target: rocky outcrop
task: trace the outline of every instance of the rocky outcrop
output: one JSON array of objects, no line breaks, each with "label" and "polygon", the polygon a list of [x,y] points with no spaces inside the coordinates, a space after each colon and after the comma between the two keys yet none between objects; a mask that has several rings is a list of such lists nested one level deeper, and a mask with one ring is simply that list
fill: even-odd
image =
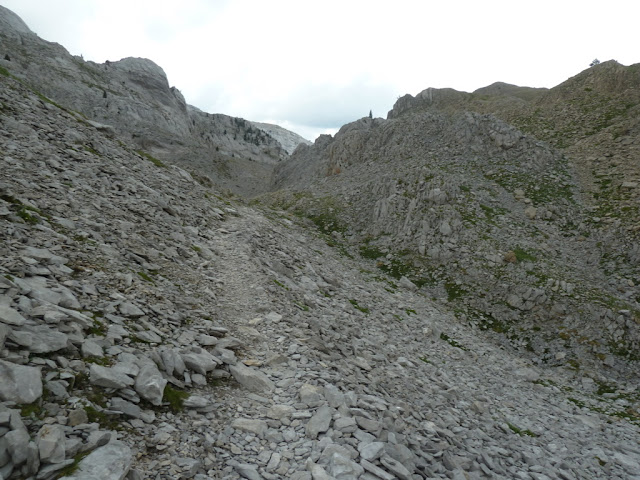
[{"label": "rocky outcrop", "polygon": [[284,128],[277,125],[259,122],[250,122],[255,126],[277,140],[289,155],[300,145],[309,145],[312,143],[299,135]]}]

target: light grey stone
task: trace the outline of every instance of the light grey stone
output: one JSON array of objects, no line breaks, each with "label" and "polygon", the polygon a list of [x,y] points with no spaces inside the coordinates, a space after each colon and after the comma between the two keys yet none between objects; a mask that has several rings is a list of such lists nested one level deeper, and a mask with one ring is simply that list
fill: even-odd
[{"label": "light grey stone", "polygon": [[380,463],[389,471],[396,476],[402,480],[412,480],[412,473],[399,462],[392,458],[387,455],[383,455],[380,459]]},{"label": "light grey stone", "polygon": [[268,427],[264,420],[243,418],[237,418],[232,422],[231,426],[236,429],[253,433],[257,435],[262,438],[266,432]]},{"label": "light grey stone", "polygon": [[104,353],[102,347],[93,340],[87,339],[82,343],[81,348],[81,353],[84,358],[91,357],[103,357]]},{"label": "light grey stone", "polygon": [[63,333],[43,325],[28,326],[24,325],[20,330],[13,330],[8,337],[16,343],[28,349],[30,352],[39,354],[46,353],[50,353],[67,348],[70,337]]},{"label": "light grey stone", "polygon": [[345,402],[344,394],[334,385],[330,384],[326,384],[324,387],[324,396],[328,403],[332,408],[337,408]]},{"label": "light grey stone", "polygon": [[234,465],[234,470],[243,478],[250,480],[262,480],[263,478],[258,472],[256,466],[248,464],[243,463],[239,463]]},{"label": "light grey stone", "polygon": [[28,445],[30,441],[30,436],[26,430],[18,429],[20,430],[13,430],[7,433],[3,438],[9,455],[13,464],[17,466],[22,464],[27,460],[28,450]]},{"label": "light grey stone", "polygon": [[17,326],[21,326],[25,324],[26,320],[19,312],[8,306],[0,304],[0,322],[8,325]]},{"label": "light grey stone", "polygon": [[101,387],[119,389],[131,386],[135,383],[134,379],[124,373],[118,371],[113,368],[105,367],[96,364],[92,364],[90,368],[90,382],[94,385],[103,386]]},{"label": "light grey stone", "polygon": [[60,425],[45,425],[38,431],[37,438],[37,443],[40,461],[42,463],[53,463],[57,464],[63,462],[65,459],[65,439],[64,428]]},{"label": "light grey stone", "polygon": [[333,476],[337,480],[347,480],[357,478],[364,472],[364,468],[350,459],[338,453],[332,453],[327,469],[328,473]]},{"label": "light grey stone", "polygon": [[332,411],[330,407],[326,406],[321,406],[323,407],[319,407],[315,414],[310,419],[306,426],[306,435],[312,439],[315,439],[321,433],[325,432],[329,429],[332,419]]},{"label": "light grey stone", "polygon": [[38,367],[23,366],[0,360],[0,400],[5,401],[12,401],[21,404],[30,404],[42,396],[43,391],[42,374]]},{"label": "light grey stone", "polygon": [[300,388],[299,392],[300,402],[306,404],[310,407],[315,407],[320,405],[325,402],[322,388],[315,385],[307,384],[303,384]]},{"label": "light grey stone", "polygon": [[211,405],[211,403],[206,397],[199,395],[191,395],[183,401],[183,405],[185,408],[198,409],[202,409],[207,407]]},{"label": "light grey stone", "polygon": [[65,478],[68,480],[85,480],[89,479],[112,480],[123,480],[131,467],[133,459],[133,455],[131,449],[127,445],[120,441],[115,440],[107,444],[96,449],[92,452],[79,463],[77,471]]},{"label": "light grey stone", "polygon": [[288,405],[276,404],[278,405],[273,405],[267,410],[266,415],[269,419],[270,418],[277,420],[281,420],[284,418],[289,418],[295,410],[292,406]]},{"label": "light grey stone", "polygon": [[144,316],[145,312],[135,305],[129,302],[122,302],[118,307],[120,313],[126,317],[130,317],[135,318]]},{"label": "light grey stone", "polygon": [[362,443],[358,445],[358,450],[362,459],[372,462],[378,459],[385,451],[385,446],[384,442],[372,442],[367,444],[362,444]]},{"label": "light grey stone", "polygon": [[135,380],[135,390],[141,397],[147,400],[154,405],[158,406],[161,405],[165,387],[167,383],[158,369],[154,363],[146,363],[141,368]]},{"label": "light grey stone", "polygon": [[205,375],[209,372],[214,370],[221,363],[219,360],[204,349],[194,349],[194,351],[185,352],[181,353],[181,357],[186,367],[200,374]]},{"label": "light grey stone", "polygon": [[263,373],[259,371],[246,366],[241,363],[235,365],[229,366],[229,370],[235,380],[248,390],[256,393],[273,391],[275,387],[274,383]]},{"label": "light grey stone", "polygon": [[119,411],[129,417],[136,418],[140,418],[142,414],[142,409],[137,405],[133,403],[123,399],[119,397],[112,397],[110,403],[110,408],[113,410]]}]

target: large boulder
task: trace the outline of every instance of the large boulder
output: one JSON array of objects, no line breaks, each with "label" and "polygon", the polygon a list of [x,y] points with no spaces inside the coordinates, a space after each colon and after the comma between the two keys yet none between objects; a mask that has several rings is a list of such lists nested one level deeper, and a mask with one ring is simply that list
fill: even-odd
[{"label": "large boulder", "polygon": [[32,403],[42,396],[43,390],[42,376],[40,368],[18,365],[2,360],[0,360],[0,401],[12,401],[18,404],[27,404]]}]

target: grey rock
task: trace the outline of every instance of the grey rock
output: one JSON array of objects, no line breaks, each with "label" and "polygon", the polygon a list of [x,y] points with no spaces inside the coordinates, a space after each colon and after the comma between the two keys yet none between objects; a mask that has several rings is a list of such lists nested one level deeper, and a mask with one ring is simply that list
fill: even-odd
[{"label": "grey rock", "polygon": [[26,430],[12,430],[3,437],[7,450],[13,464],[17,466],[22,464],[27,460],[28,452],[28,445],[30,441],[30,436]]},{"label": "grey rock", "polygon": [[277,420],[281,420],[284,418],[289,418],[295,410],[293,406],[287,405],[283,405],[277,404],[279,405],[274,405],[269,408],[266,413],[266,417]]},{"label": "grey rock", "polygon": [[256,393],[273,391],[275,387],[274,383],[263,373],[259,371],[246,366],[241,363],[229,367],[229,371],[237,382],[247,389]]},{"label": "grey rock", "polygon": [[102,347],[98,344],[92,340],[87,340],[83,341],[81,348],[81,353],[84,358],[91,357],[103,357],[104,353]]},{"label": "grey rock", "polygon": [[90,368],[90,382],[94,385],[102,386],[102,387],[119,389],[134,385],[134,379],[124,373],[120,372],[113,368],[105,367],[96,364],[92,364]]},{"label": "grey rock", "polygon": [[165,387],[167,384],[167,380],[162,377],[162,375],[154,363],[146,363],[141,367],[139,372],[136,377],[134,386],[137,393],[143,398],[147,400],[154,405],[158,406],[161,405]]},{"label": "grey rock", "polygon": [[221,362],[215,357],[205,350],[201,349],[193,349],[197,351],[185,352],[181,353],[181,357],[186,367],[200,374],[205,375],[209,372],[214,370]]},{"label": "grey rock", "polygon": [[133,455],[131,449],[127,445],[120,441],[113,441],[98,448],[92,452],[79,463],[77,471],[65,478],[72,480],[99,479],[104,480],[123,480],[131,467],[133,459]]},{"label": "grey rock", "polygon": [[26,320],[21,314],[12,308],[8,306],[0,304],[0,323],[3,323],[7,325],[17,326],[21,326],[25,324]]},{"label": "grey rock", "polygon": [[82,408],[78,408],[70,411],[68,415],[68,425],[72,427],[82,424],[88,423],[88,416],[86,411]]},{"label": "grey rock", "polygon": [[364,468],[364,470],[372,474],[377,478],[384,480],[395,480],[397,477],[393,474],[385,470],[366,460],[362,459],[359,464]]},{"label": "grey rock", "polygon": [[211,404],[210,400],[203,396],[199,395],[191,395],[183,401],[183,405],[185,408],[198,409],[202,409],[210,406]]},{"label": "grey rock", "polygon": [[268,427],[265,421],[257,419],[238,418],[233,421],[231,425],[233,428],[253,433],[257,435],[262,438],[266,432]]},{"label": "grey rock", "polygon": [[24,326],[19,330],[13,330],[8,337],[16,343],[28,349],[30,352],[40,354],[53,352],[67,348],[69,339],[68,335],[43,325],[37,326]]},{"label": "grey rock", "polygon": [[399,462],[396,460],[384,454],[380,459],[380,463],[389,471],[396,476],[402,480],[412,480],[412,473]]},{"label": "grey rock", "polygon": [[118,307],[121,314],[127,317],[137,318],[145,315],[145,312],[140,309],[140,308],[129,302],[122,302]]},{"label": "grey rock", "polygon": [[299,394],[300,402],[305,404],[311,407],[315,407],[321,405],[325,400],[322,388],[314,385],[309,384],[305,384],[300,387]]},{"label": "grey rock", "polygon": [[64,428],[60,425],[45,425],[38,431],[37,438],[37,443],[40,461],[42,463],[53,463],[58,464],[64,462],[65,458],[65,439]]},{"label": "grey rock", "polygon": [[318,434],[325,432],[329,429],[332,419],[332,411],[330,407],[326,406],[323,406],[318,408],[316,412],[311,418],[305,427],[307,436],[313,439],[317,438]]},{"label": "grey rock", "polygon": [[385,446],[384,442],[370,442],[372,443],[358,445],[358,450],[362,459],[372,462],[378,459],[385,451]]},{"label": "grey rock", "polygon": [[243,478],[250,480],[262,480],[263,478],[258,472],[256,467],[254,465],[239,463],[234,465],[234,470]]},{"label": "grey rock", "polygon": [[12,401],[21,404],[30,404],[42,396],[43,390],[42,377],[40,369],[36,367],[17,365],[0,359],[0,400],[5,401]]},{"label": "grey rock", "polygon": [[125,400],[119,397],[112,397],[110,403],[110,408],[113,410],[119,411],[129,417],[136,418],[141,418],[142,413],[142,409],[137,405],[131,402]]},{"label": "grey rock", "polygon": [[328,473],[338,480],[345,480],[357,478],[364,472],[364,468],[350,459],[338,453],[333,453],[329,461],[328,468],[327,466]]}]

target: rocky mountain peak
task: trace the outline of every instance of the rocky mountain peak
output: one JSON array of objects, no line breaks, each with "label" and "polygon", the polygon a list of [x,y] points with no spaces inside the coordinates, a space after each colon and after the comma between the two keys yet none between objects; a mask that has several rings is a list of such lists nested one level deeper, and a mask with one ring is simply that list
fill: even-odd
[{"label": "rocky mountain peak", "polygon": [[33,35],[34,34],[20,17],[10,10],[5,7],[0,5],[0,30],[7,35],[19,36],[20,34]]}]

